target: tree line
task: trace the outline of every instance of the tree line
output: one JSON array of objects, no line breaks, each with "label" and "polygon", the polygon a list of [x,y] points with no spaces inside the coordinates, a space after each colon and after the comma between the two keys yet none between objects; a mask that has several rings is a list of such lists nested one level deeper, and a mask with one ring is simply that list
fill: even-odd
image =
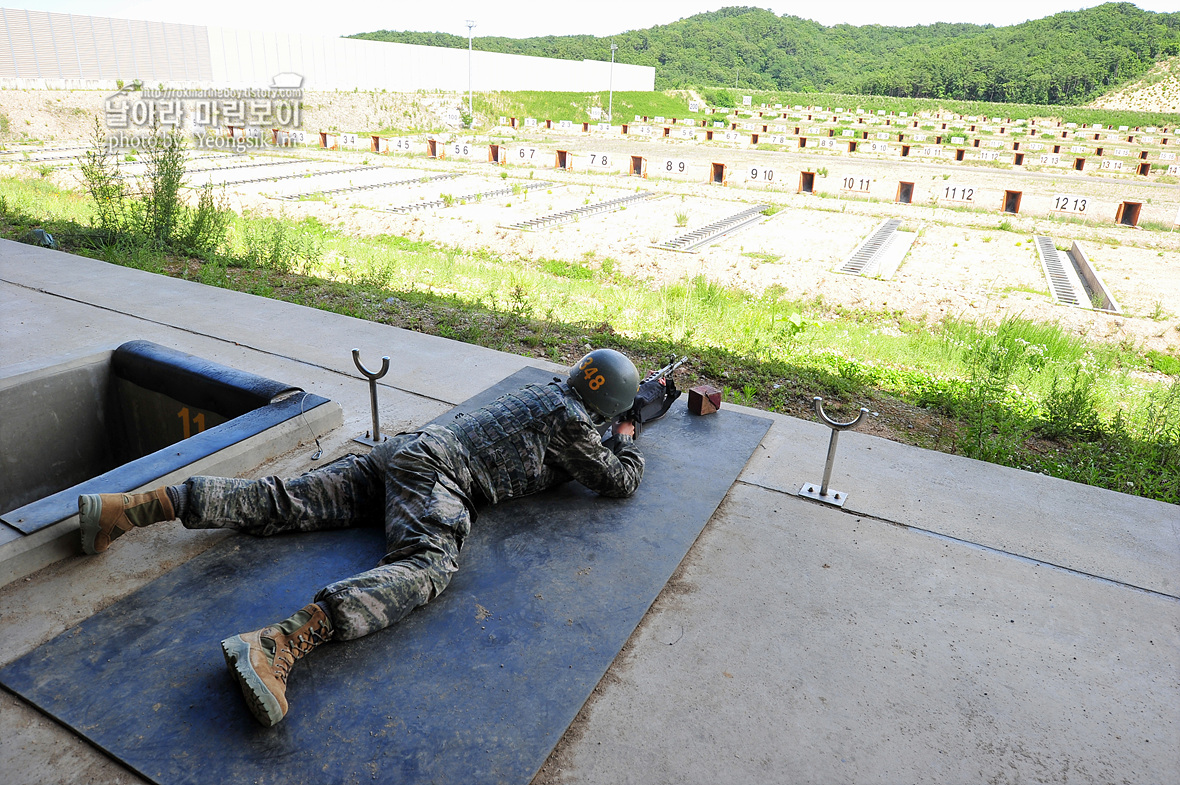
[{"label": "tree line", "polygon": [[[572,59],[608,60],[611,42],[617,44],[616,62],[656,67],[656,89],[729,86],[740,89],[866,94],[902,97],[1044,104],[1081,104],[1145,72],[1163,58],[1180,54],[1180,13],[1146,12],[1129,3],[1109,3],[1089,9],[1063,13],[1006,27],[940,23],[908,27],[828,25],[751,7],[733,7],[695,15],[672,23],[601,38],[585,35],[524,38],[476,37],[472,47],[482,51]],[[467,38],[445,33],[383,30],[357,34],[351,38],[467,49]]]}]

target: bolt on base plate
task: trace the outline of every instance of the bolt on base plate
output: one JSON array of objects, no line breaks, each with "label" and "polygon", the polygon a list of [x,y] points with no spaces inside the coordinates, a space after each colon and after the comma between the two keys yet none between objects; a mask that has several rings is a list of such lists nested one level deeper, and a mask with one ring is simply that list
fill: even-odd
[{"label": "bolt on base plate", "polygon": [[799,495],[827,504],[838,507],[843,507],[846,500],[847,494],[837,490],[829,488],[827,495],[821,495],[820,490],[822,485],[809,483],[803,485],[799,491]]},{"label": "bolt on base plate", "polygon": [[352,441],[372,447],[374,447],[383,442],[387,441],[390,437],[386,434],[381,434],[380,441],[377,441],[372,438],[370,430],[365,432],[364,436],[353,437]]}]

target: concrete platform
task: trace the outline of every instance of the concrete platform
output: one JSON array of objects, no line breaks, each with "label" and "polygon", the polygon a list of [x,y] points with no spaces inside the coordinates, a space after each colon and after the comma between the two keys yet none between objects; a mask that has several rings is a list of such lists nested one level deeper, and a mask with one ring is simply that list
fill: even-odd
[{"label": "concrete platform", "polygon": [[[1166,783],[1180,781],[1180,508],[854,434],[843,436],[832,485],[850,494],[844,511],[830,509],[796,496],[800,485],[820,479],[828,431],[816,424],[776,415],[772,429],[704,532],[535,780],[539,783],[972,782]],[[81,352],[143,338],[297,384],[342,404],[345,424],[322,440],[326,460],[353,449],[348,440],[368,427],[368,389],[351,364],[351,347],[371,363],[387,353],[393,362],[381,386],[382,427],[394,432],[422,423],[527,364],[559,370],[542,362],[0,240],[0,377],[39,358]],[[174,524],[131,533],[103,558],[71,557],[0,589],[0,663],[10,662],[218,541],[223,533],[189,532]],[[14,696],[0,694],[0,770],[6,783],[143,782],[132,773]],[[305,444],[246,472],[292,474],[312,467],[313,445]]]}]

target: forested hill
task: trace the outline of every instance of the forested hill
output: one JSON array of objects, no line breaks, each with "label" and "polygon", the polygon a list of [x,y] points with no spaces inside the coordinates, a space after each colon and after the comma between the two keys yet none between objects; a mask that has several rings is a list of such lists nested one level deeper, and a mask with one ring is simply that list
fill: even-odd
[{"label": "forested hill", "polygon": [[[476,36],[473,47],[479,50],[573,59],[609,59],[611,42],[618,44],[617,61],[656,67],[656,88],[736,86],[748,89],[831,92],[1045,104],[1079,104],[1147,71],[1158,59],[1180,53],[1180,13],[1152,13],[1128,3],[1110,3],[1090,9],[1064,13],[1007,27],[939,23],[926,26],[898,27],[837,25],[830,28],[795,16],[778,16],[766,10],[738,6],[700,14],[668,24],[599,39],[592,36],[554,36],[520,39]],[[448,34],[384,30],[350,36],[361,39],[466,48],[468,39]]]}]

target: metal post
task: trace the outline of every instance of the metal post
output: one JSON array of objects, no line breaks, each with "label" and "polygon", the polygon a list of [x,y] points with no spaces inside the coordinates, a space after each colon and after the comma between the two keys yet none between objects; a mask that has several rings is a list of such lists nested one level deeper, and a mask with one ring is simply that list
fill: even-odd
[{"label": "metal post", "polygon": [[616,51],[618,47],[613,42],[610,46],[611,52],[611,62],[609,82],[608,122],[613,122],[613,68]]},{"label": "metal post", "polygon": [[474,127],[474,119],[472,95],[472,31],[476,24],[474,20],[466,20],[466,25],[469,32],[469,109],[468,113],[471,118],[471,126]]},{"label": "metal post", "polygon": [[352,440],[370,446],[376,446],[384,441],[389,437],[381,435],[380,430],[377,396],[377,380],[383,377],[388,372],[390,365],[390,358],[386,356],[382,357],[382,366],[379,372],[369,371],[361,362],[359,358],[359,349],[355,348],[351,350],[354,363],[358,369],[369,381],[373,429],[362,437],[357,437]]},{"label": "metal post", "polygon": [[854,420],[845,423],[841,423],[831,420],[825,413],[822,406],[823,398],[817,396],[813,400],[815,410],[820,420],[832,429],[822,482],[817,493],[814,484],[809,483],[802,486],[799,495],[836,506],[842,507],[846,500],[847,494],[842,492],[828,489],[836,452],[839,432],[856,427],[869,413],[868,409],[862,407]]}]

